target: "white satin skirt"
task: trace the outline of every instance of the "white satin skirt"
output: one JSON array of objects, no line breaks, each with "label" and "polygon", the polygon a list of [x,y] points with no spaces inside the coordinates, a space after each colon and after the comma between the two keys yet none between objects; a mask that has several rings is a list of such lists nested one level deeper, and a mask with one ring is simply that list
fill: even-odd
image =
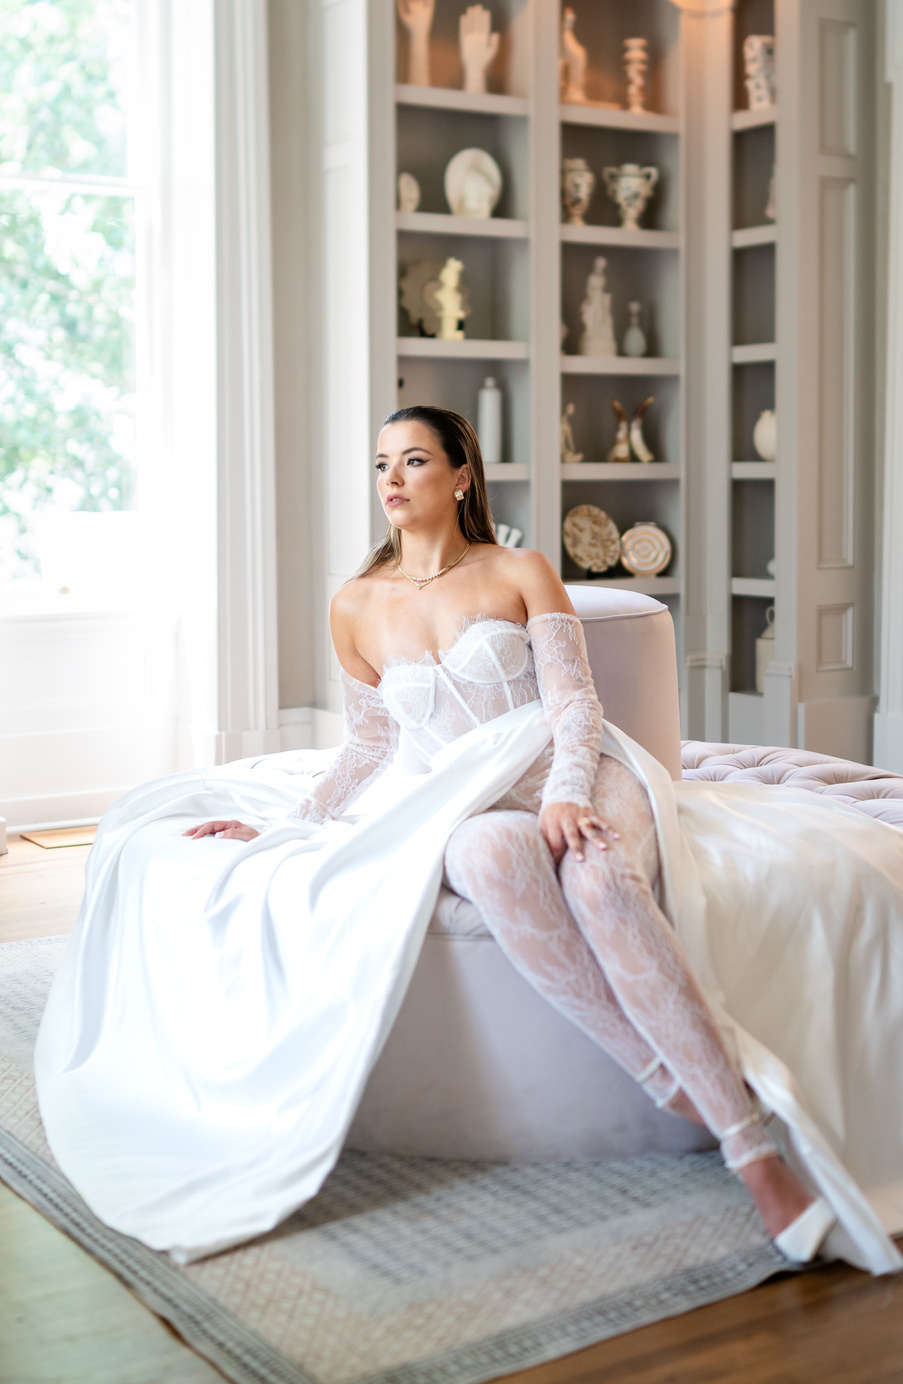
[{"label": "white satin skirt", "polygon": [[[105,816],[89,859],[85,899],[41,1024],[35,1063],[40,1108],[54,1157],[89,1205],[104,1222],[185,1263],[269,1230],[316,1193],[336,1161],[368,1077],[403,999],[438,894],[445,843],[460,821],[489,807],[514,785],[549,741],[549,727],[537,702],[475,729],[437,754],[429,774],[385,784],[366,810],[321,827],[284,821],[300,792],[286,756],[157,781],[123,797]],[[678,931],[748,1082],[779,1118],[793,1161],[831,1203],[840,1220],[828,1249],[878,1274],[903,1267],[888,1234],[903,1231],[903,832],[799,789],[700,783],[673,785],[661,766],[624,734],[606,725],[604,750],[634,769],[649,791],[660,839],[662,906]],[[263,831],[252,843],[183,837],[190,824],[223,816],[245,819]]]}]

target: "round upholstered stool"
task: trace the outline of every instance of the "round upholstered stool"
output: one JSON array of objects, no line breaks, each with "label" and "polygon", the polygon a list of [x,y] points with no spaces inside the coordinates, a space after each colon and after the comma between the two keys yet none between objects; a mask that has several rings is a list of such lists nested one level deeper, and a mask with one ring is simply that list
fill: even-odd
[{"label": "round upholstered stool", "polygon": [[[519,1162],[623,1156],[648,1151],[680,1152],[714,1145],[706,1132],[657,1110],[632,1080],[594,1043],[554,1009],[510,965],[472,905],[443,890],[402,1008],[369,1081],[347,1142],[352,1148],[417,1155]],[[607,718],[643,745],[678,779],[681,771],[677,679],[673,626],[668,608],[651,598],[631,593],[572,586],[568,592],[583,623],[595,683]]]}]

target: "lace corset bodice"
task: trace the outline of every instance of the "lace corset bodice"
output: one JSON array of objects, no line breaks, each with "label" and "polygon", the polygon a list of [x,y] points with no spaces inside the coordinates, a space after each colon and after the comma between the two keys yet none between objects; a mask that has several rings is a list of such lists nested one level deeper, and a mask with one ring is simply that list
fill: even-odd
[{"label": "lace corset bodice", "polygon": [[399,658],[389,660],[384,670],[379,692],[389,713],[426,758],[470,729],[538,698],[539,694],[529,635],[525,627],[505,620],[480,619],[467,622],[450,650],[439,650],[438,659],[427,653],[418,661]]},{"label": "lace corset bodice", "polygon": [[579,618],[555,612],[531,618],[526,627],[512,621],[481,617],[467,621],[450,649],[415,660],[396,658],[387,661],[379,687],[374,688],[342,672],[346,739],[329,772],[320,777],[311,795],[299,804],[298,814],[306,820],[322,821],[345,810],[377,772],[385,768],[397,748],[400,727],[427,760],[445,745],[476,727],[539,698],[552,727],[553,741],[503,802],[536,811],[547,801],[573,801],[589,807],[602,737],[602,712],[594,690]]}]

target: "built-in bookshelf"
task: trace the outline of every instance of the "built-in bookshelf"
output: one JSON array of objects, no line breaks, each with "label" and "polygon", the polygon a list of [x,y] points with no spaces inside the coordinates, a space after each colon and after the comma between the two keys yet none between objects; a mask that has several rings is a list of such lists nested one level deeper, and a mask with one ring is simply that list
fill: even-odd
[{"label": "built-in bookshelf", "polygon": [[[868,721],[871,555],[862,527],[870,465],[868,229],[873,193],[867,75],[874,48],[872,8],[849,0],[741,0],[730,7],[657,0],[571,0],[577,37],[587,50],[587,104],[563,104],[558,69],[561,8],[554,0],[485,0],[501,40],[485,95],[464,93],[456,29],[465,0],[436,0],[431,38],[431,87],[407,85],[408,39],[391,0],[375,0],[367,7],[370,91],[357,117],[367,176],[356,183],[370,247],[369,387],[371,426],[396,406],[424,401],[454,408],[476,422],[479,388],[489,374],[503,389],[503,461],[487,470],[495,519],[523,530],[523,544],[543,550],[567,581],[587,581],[561,546],[561,519],[575,504],[597,504],[623,530],[653,520],[672,538],[673,560],[660,576],[639,581],[616,567],[591,583],[647,591],[669,604],[678,634],[685,733],[698,738],[813,745],[842,714]],[[471,307],[462,341],[423,337],[400,305],[396,285],[410,263],[460,258]],[[451,215],[442,184],[449,158],[466,147],[488,150],[503,173],[502,197],[489,220]],[[579,354],[580,305],[597,256],[604,256],[619,354],[603,357]],[[629,162],[659,169],[659,182],[636,231],[626,230],[604,186],[603,169]],[[750,111],[744,79],[743,42],[749,34],[776,34],[776,104]],[[617,429],[613,399],[629,413],[652,395],[642,428],[654,462],[607,463]],[[566,224],[561,195],[562,161],[583,157],[598,180],[582,226]],[[623,40],[640,35],[649,41],[645,111],[627,111]],[[763,695],[755,690],[755,650],[770,604],[776,607],[775,657]],[[764,408],[778,413],[777,461],[758,459],[752,432]],[[638,358],[622,354],[629,302],[640,302],[648,353]],[[399,211],[394,187],[400,171],[415,175],[422,193],[416,211]],[[559,420],[570,405],[577,464],[562,465]],[[328,158],[345,157],[338,134]],[[335,297],[345,292],[337,259]]]}]

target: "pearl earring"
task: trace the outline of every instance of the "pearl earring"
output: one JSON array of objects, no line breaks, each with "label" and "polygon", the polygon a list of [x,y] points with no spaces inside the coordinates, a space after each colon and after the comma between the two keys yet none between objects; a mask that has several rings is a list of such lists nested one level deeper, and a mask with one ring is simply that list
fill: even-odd
[{"label": "pearl earring", "polygon": [[460,487],[454,490],[454,498],[458,501],[464,500],[464,492]]}]

